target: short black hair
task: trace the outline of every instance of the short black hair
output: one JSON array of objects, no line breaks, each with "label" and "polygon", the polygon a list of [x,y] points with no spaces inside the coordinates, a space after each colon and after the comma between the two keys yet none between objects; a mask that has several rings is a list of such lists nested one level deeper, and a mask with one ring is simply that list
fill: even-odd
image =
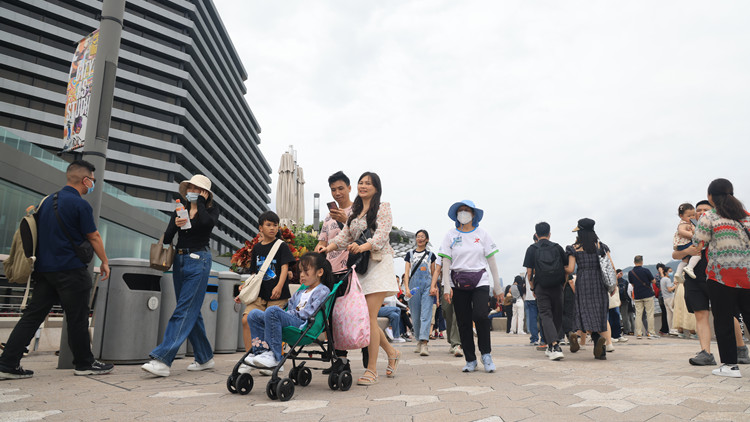
[{"label": "short black hair", "polygon": [[95,166],[89,162],[85,160],[76,160],[72,162],[71,162],[67,168],[66,172],[76,171],[80,168],[84,168],[88,170],[88,171],[92,173],[95,172]]},{"label": "short black hair", "polygon": [[549,236],[550,232],[550,226],[548,223],[544,222],[540,222],[535,225],[535,231],[537,236],[540,237],[545,237]]},{"label": "short black hair", "polygon": [[330,176],[329,175],[328,182],[329,186],[336,182],[337,181],[342,181],[344,182],[346,186],[350,186],[350,179],[342,172],[344,171],[337,171],[337,172]]},{"label": "short black hair", "polygon": [[707,200],[702,200],[698,202],[697,201],[696,207],[702,205],[706,205],[711,206],[710,202]]},{"label": "short black hair", "polygon": [[274,212],[272,211],[267,211],[263,213],[258,217],[258,225],[263,227],[264,223],[264,222],[268,221],[272,222],[276,224],[279,224],[280,220],[279,216]]},{"label": "short black hair", "polygon": [[430,238],[428,233],[425,229],[421,229],[416,232],[415,236],[419,234],[419,233],[423,233],[428,240]]},{"label": "short black hair", "polygon": [[619,273],[623,272],[623,270],[621,269],[616,269],[616,274]]}]

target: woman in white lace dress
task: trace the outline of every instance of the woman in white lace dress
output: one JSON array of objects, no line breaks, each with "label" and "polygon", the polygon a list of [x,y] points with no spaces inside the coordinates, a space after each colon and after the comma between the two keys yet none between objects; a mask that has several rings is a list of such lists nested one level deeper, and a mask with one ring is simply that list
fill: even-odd
[{"label": "woman in white lace dress", "polygon": [[[382,347],[388,356],[387,377],[393,377],[397,369],[401,353],[391,346],[382,330],[377,323],[377,314],[385,298],[398,293],[398,286],[394,277],[393,250],[389,242],[389,236],[392,226],[392,216],[389,202],[380,202],[381,184],[378,174],[366,172],[360,176],[357,187],[358,195],[353,202],[351,215],[347,223],[341,231],[326,248],[326,252],[345,248],[352,254],[370,251],[367,273],[358,276],[367,301],[370,318],[370,331],[371,335],[366,372],[356,381],[360,385],[372,385],[378,383],[377,360],[379,347]],[[371,233],[366,242],[360,245],[355,242],[367,228]]]}]

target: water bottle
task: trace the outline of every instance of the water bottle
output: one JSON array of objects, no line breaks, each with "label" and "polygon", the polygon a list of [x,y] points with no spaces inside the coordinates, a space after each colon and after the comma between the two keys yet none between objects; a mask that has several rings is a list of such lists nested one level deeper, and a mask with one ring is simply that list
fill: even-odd
[{"label": "water bottle", "polygon": [[410,290],[410,292],[412,296],[416,295],[416,294],[418,290],[419,289],[415,287]]},{"label": "water bottle", "polygon": [[181,227],[181,230],[186,230],[191,228],[191,223],[189,217],[189,213],[186,209],[181,203],[179,199],[177,199],[176,202],[176,211],[177,217],[187,219],[187,221],[185,225]]}]

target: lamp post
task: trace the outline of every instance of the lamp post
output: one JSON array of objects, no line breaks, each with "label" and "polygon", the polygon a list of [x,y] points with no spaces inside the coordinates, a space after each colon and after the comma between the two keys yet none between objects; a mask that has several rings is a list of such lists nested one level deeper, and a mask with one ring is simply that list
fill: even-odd
[{"label": "lamp post", "polygon": [[314,193],[314,200],[313,204],[314,208],[313,213],[313,224],[314,230],[319,231],[320,213],[320,194],[318,193]]}]

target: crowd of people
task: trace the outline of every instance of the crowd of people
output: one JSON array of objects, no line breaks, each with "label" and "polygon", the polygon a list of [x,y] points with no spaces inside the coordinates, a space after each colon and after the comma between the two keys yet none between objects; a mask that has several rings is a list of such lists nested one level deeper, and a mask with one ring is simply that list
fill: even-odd
[{"label": "crowd of people", "polygon": [[[390,203],[381,201],[382,187],[378,174],[366,171],[357,179],[357,195],[352,201],[350,179],[341,171],[328,178],[333,199],[314,251],[300,258],[299,281],[306,287],[291,295],[288,287],[289,265],[295,260],[285,242],[279,242],[279,217],[269,210],[258,218],[260,241],[252,249],[251,273],[263,273],[258,297],[246,307],[243,317],[243,334],[247,352],[245,371],[252,367],[263,368],[266,376],[281,360],[281,330],[285,325],[302,326],[329,292],[333,281],[342,279],[351,267],[353,257],[367,254],[366,270],[359,275],[369,318],[369,345],[361,349],[365,369],[356,383],[365,386],[379,383],[378,355],[381,348],[386,355],[386,377],[395,377],[403,354],[392,344],[414,341],[414,352],[429,357],[430,340],[446,339],[451,355],[464,358],[463,373],[477,370],[480,361],[485,372],[495,372],[490,334],[494,318],[506,317],[506,334],[529,335],[529,343],[543,350],[550,360],[563,360],[565,344],[571,354],[583,350],[590,340],[594,358],[605,361],[617,342],[626,342],[629,334],[639,339],[658,339],[654,317],[656,304],[662,309],[661,333],[699,339],[700,351],[688,360],[691,365],[717,365],[712,351],[708,311],[712,312],[721,366],[712,371],[716,376],[741,377],[738,365],[750,363],[740,322],[750,314],[750,216],[735,196],[730,181],[716,178],[708,187],[708,198],[695,206],[687,203],[678,206],[679,225],[674,236],[672,258],[682,261],[676,271],[659,263],[656,276],[645,266],[643,257],[637,254],[628,273],[615,268],[610,247],[598,238],[594,220],[582,217],[574,227],[575,243],[564,247],[552,241],[550,224],[538,222],[522,263],[525,270],[503,289],[496,262],[497,247],[490,234],[480,226],[485,212],[469,199],[452,203],[447,212],[451,224],[435,252],[429,249],[430,237],[426,230],[416,231],[416,247],[404,255],[405,270],[401,277],[394,276],[394,251],[389,242],[392,219]],[[109,274],[106,255],[86,202],[80,198],[94,188],[93,166],[80,160],[67,168],[68,185],[55,196],[54,212],[49,200],[40,207],[40,224],[49,240],[40,242],[35,291],[27,310],[13,331],[0,358],[0,378],[29,378],[34,373],[19,366],[23,351],[53,303],[60,301],[68,317],[69,339],[78,376],[109,373],[114,367],[92,359],[86,323],[88,305],[79,298],[90,296],[91,280],[82,261],[54,219],[59,195],[62,219],[77,239],[88,239],[100,258],[103,277]],[[200,311],[211,265],[209,236],[220,215],[207,177],[196,175],[180,184],[179,194],[186,200],[188,218],[173,214],[162,239],[168,245],[177,235],[177,251],[173,271],[177,305],[161,340],[142,369],[156,376],[168,376],[178,348],[189,338],[196,359],[186,369],[197,372],[215,367]],[[330,371],[351,370],[347,359],[334,359]],[[388,317],[388,330],[381,329],[377,318]],[[336,350],[336,357],[348,356],[348,350]]]}]

